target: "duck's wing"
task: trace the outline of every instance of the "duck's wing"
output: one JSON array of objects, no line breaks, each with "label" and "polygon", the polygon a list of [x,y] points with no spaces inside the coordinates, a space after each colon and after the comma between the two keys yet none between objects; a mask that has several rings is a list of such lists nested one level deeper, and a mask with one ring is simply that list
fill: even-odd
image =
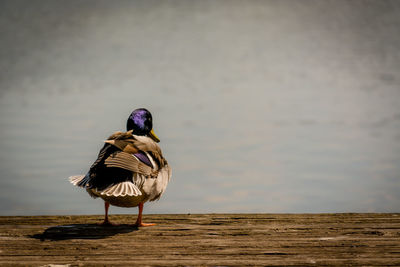
[{"label": "duck's wing", "polygon": [[[119,132],[115,133],[107,140],[105,142],[112,145],[116,147],[121,151],[126,153],[115,154],[117,153],[112,154],[113,158],[108,158],[107,161],[110,164],[116,164],[131,163],[130,168],[132,171],[143,174],[148,175],[150,170],[141,164],[143,163],[152,169],[161,169],[168,164],[165,158],[163,157],[161,149],[156,142],[155,142],[150,138],[146,136],[142,136],[132,135],[132,131],[127,132]],[[131,157],[128,157],[128,155],[134,155],[139,161],[139,165],[136,167],[137,164],[133,162]],[[152,163],[153,160],[155,164]]]},{"label": "duck's wing", "polygon": [[[132,154],[122,151],[113,152],[110,156],[105,159],[104,163],[106,167],[111,168],[119,168],[133,172],[143,174],[147,176],[152,174],[153,170],[152,167],[143,162]],[[143,156],[145,156],[145,154],[137,153],[136,154]],[[148,160],[147,157],[146,160]]]},{"label": "duck's wing", "polygon": [[75,185],[89,189],[94,189],[101,191],[111,186],[128,181],[134,183],[133,177],[133,173],[140,173],[146,175],[152,175],[152,168],[145,163],[139,160],[134,155],[141,152],[137,148],[132,145],[133,138],[131,130],[128,132],[116,132],[107,139],[102,149],[100,150],[97,158],[90,168],[87,174],[81,179],[76,178],[69,180]]},{"label": "duck's wing", "polygon": [[[91,168],[95,167],[99,163],[103,161],[109,167],[118,167],[135,172],[148,175],[154,167],[145,152],[153,150],[157,151],[157,153],[161,153],[160,149],[157,144],[156,147],[145,147],[143,142],[138,141],[135,137],[138,137],[133,135],[131,130],[127,132],[117,132],[110,136],[105,142],[106,143],[104,147],[100,152],[98,158]],[[147,139],[152,141],[152,139],[148,138]],[[111,144],[111,147],[107,146]],[[136,157],[132,157],[133,154]],[[154,145],[156,143],[153,141]]]},{"label": "duck's wing", "polygon": [[103,190],[113,185],[123,182],[132,180],[132,172],[128,170],[121,168],[109,168],[105,163],[106,159],[112,155],[119,152],[119,148],[116,147],[110,144],[106,143],[100,150],[97,158],[90,168],[86,175],[80,180],[76,177],[75,182],[71,179],[69,180],[76,185],[88,189],[95,189],[99,191]]},{"label": "duck's wing", "polygon": [[146,136],[139,136],[133,135],[134,139],[132,142],[133,146],[136,147],[139,151],[143,152],[148,153],[151,157],[156,163],[157,166],[154,166],[158,169],[161,169],[168,164],[167,160],[163,157],[161,149],[157,143],[155,142],[150,138]]},{"label": "duck's wing", "polygon": [[[115,133],[107,140],[105,142],[119,149],[112,153],[104,160],[107,167],[116,167],[125,169],[130,171],[148,176],[165,164],[166,162],[162,155],[161,149],[151,138],[147,137],[132,135],[132,131],[120,132]],[[160,161],[164,164],[159,164]]]}]

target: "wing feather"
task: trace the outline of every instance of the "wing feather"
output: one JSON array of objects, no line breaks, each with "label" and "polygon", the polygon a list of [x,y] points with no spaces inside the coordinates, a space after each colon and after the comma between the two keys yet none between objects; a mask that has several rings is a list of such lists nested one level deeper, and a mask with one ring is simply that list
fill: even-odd
[{"label": "wing feather", "polygon": [[141,151],[148,152],[153,158],[157,163],[159,169],[163,168],[164,166],[168,164],[166,160],[163,156],[161,150],[161,149],[156,142],[155,142],[150,138],[146,136],[138,136],[134,135],[134,139],[133,144],[136,147]]},{"label": "wing feather", "polygon": [[117,132],[110,136],[105,142],[112,145],[120,150],[125,152],[129,154],[134,154],[140,151],[146,152],[156,161],[158,169],[162,169],[165,165],[169,165],[164,157],[163,157],[161,149],[157,143],[150,138],[146,136],[141,136],[133,135],[131,130],[127,132]]},{"label": "wing feather", "polygon": [[116,167],[128,170],[134,172],[146,175],[151,175],[152,173],[152,168],[138,160],[131,154],[122,151],[118,151],[109,156],[105,161],[105,165],[108,167]]}]

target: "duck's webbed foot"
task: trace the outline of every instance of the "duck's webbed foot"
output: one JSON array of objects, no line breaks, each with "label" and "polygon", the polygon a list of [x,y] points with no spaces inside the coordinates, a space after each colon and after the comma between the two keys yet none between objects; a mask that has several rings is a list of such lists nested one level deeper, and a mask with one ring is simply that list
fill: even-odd
[{"label": "duck's webbed foot", "polygon": [[132,225],[135,227],[143,227],[154,226],[157,224],[153,223],[149,223],[137,222],[136,223]]},{"label": "duck's webbed foot", "polygon": [[142,216],[143,208],[144,204],[142,203],[140,203],[139,206],[139,211],[137,220],[133,226],[136,227],[145,227],[157,225],[154,223],[143,223],[142,220]]}]

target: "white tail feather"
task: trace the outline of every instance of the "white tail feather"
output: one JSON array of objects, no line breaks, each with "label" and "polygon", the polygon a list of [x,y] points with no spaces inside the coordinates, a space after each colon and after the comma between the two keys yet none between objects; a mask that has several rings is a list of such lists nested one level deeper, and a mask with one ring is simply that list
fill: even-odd
[{"label": "white tail feather", "polygon": [[119,197],[130,196],[137,196],[142,195],[141,191],[139,189],[136,185],[131,182],[122,182],[107,188],[101,192],[102,195]]}]

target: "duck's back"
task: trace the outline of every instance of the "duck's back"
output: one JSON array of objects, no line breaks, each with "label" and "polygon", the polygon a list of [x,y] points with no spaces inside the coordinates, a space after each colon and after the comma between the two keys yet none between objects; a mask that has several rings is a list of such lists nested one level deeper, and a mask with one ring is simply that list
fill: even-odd
[{"label": "duck's back", "polygon": [[[76,177],[71,179],[72,183],[78,186],[86,188],[89,193],[94,197],[100,197],[114,205],[119,206],[135,206],[140,202],[158,200],[166,188],[171,176],[171,169],[162,154],[160,147],[150,138],[143,136],[134,136],[130,130],[129,132],[117,132],[110,136],[103,147],[100,151],[98,157],[91,167],[87,174],[81,178]],[[123,203],[117,204],[122,201]]]}]

